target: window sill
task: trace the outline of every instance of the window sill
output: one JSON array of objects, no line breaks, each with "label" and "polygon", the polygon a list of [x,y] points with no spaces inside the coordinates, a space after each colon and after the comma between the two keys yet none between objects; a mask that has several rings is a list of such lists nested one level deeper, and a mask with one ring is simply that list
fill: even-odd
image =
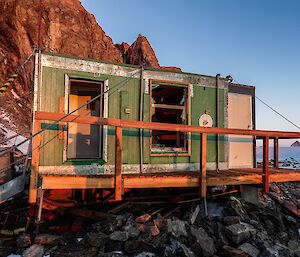
[{"label": "window sill", "polygon": [[163,157],[177,156],[175,157],[182,156],[190,156],[192,155],[188,152],[151,152],[150,155],[152,157],[160,157],[165,156]]},{"label": "window sill", "polygon": [[63,164],[64,165],[89,165],[96,164],[103,165],[105,164],[104,160],[100,159],[68,159],[70,160],[66,160]]}]

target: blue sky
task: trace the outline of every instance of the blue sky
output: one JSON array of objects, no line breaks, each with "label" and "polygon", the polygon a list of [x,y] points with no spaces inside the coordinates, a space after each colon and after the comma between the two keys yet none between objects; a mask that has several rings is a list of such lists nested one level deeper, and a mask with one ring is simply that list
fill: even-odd
[{"label": "blue sky", "polygon": [[[190,0],[153,0],[149,1],[137,0],[124,1],[112,0],[101,1],[91,0],[83,0],[82,3],[88,11],[94,14],[99,24],[115,43],[126,42],[130,44],[136,39],[139,33],[147,37],[155,51],[161,65],[181,67],[184,71],[202,74],[214,75],[219,73],[223,76],[230,74],[237,82],[256,86],[258,96],[300,126],[300,80],[298,76],[300,72],[300,1],[255,0],[247,1],[233,0],[229,1],[221,0],[210,1]],[[257,121],[257,128],[262,129],[298,131],[297,129],[257,101],[256,117]]]}]

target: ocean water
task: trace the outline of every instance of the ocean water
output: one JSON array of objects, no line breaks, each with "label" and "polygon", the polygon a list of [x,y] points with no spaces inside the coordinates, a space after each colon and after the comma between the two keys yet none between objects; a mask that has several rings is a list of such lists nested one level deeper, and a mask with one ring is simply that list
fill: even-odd
[{"label": "ocean water", "polygon": [[[288,160],[292,158],[299,162],[300,162],[300,147],[279,147],[279,161],[283,161]],[[260,162],[263,160],[262,153],[263,155],[263,147],[257,147],[256,149],[256,153],[257,161]],[[270,160],[273,160],[274,158],[274,151],[273,147],[270,147]]]}]

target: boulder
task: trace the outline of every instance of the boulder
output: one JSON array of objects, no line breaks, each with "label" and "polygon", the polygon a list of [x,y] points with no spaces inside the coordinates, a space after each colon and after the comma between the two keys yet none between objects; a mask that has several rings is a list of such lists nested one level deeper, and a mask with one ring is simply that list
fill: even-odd
[{"label": "boulder", "polygon": [[155,257],[155,254],[150,252],[144,252],[146,251],[140,253],[136,255],[134,256],[136,257]]},{"label": "boulder", "polygon": [[228,226],[225,228],[226,232],[226,234],[229,238],[231,242],[235,244],[239,244],[246,241],[247,240],[251,237],[251,235],[256,233],[256,231],[251,225],[245,224],[234,224],[229,226]]},{"label": "boulder", "polygon": [[126,225],[124,228],[126,232],[127,230],[128,236],[129,238],[133,238],[137,237],[140,233],[140,230],[135,226],[131,224]]},{"label": "boulder", "polygon": [[241,222],[241,220],[240,216],[225,216],[223,220],[226,225],[231,225],[236,224]]},{"label": "boulder", "polygon": [[127,231],[122,231],[119,230],[115,231],[109,235],[109,239],[114,241],[118,241],[125,242],[127,239],[128,241],[129,236]]},{"label": "boulder", "polygon": [[34,244],[28,248],[23,252],[22,256],[25,257],[43,257],[44,253],[44,247],[42,245]]},{"label": "boulder", "polygon": [[279,253],[276,249],[269,247],[268,247],[264,249],[261,254],[260,257],[282,257],[279,254]]},{"label": "boulder", "polygon": [[151,220],[151,215],[147,214],[144,214],[140,216],[135,219],[136,222],[139,223],[143,223],[147,222]]},{"label": "boulder", "polygon": [[177,238],[181,236],[187,237],[188,235],[186,229],[186,222],[181,220],[168,220],[168,232],[170,232],[173,236]]},{"label": "boulder", "polygon": [[108,253],[99,252],[97,256],[95,257],[129,257],[126,255],[121,251],[114,251],[112,252],[106,252]]},{"label": "boulder", "polygon": [[99,250],[104,249],[106,241],[108,236],[101,232],[93,233],[95,232],[91,232],[87,233],[84,239],[84,241],[90,245],[90,246],[99,248]]},{"label": "boulder", "polygon": [[155,225],[154,225],[150,227],[150,232],[151,236],[157,236],[160,232],[159,228]]},{"label": "boulder", "polygon": [[[212,256],[216,253],[216,249],[214,244],[214,240],[209,236],[203,228],[197,228],[193,226],[191,228],[191,233],[196,239],[196,241],[199,246],[201,253],[202,256],[207,257]],[[194,244],[194,248],[197,248],[195,246]]]},{"label": "boulder", "polygon": [[56,245],[62,240],[62,236],[49,234],[40,234],[35,237],[35,244],[48,245]]},{"label": "boulder", "polygon": [[248,218],[248,215],[241,201],[237,198],[233,196],[231,196],[230,199],[230,201],[227,207],[227,208],[232,215],[234,216],[238,216],[242,218],[243,220]]},{"label": "boulder", "polygon": [[247,253],[252,257],[256,257],[259,256],[260,252],[258,249],[251,244],[249,243],[245,243],[241,245],[237,248]]},{"label": "boulder", "polygon": [[188,257],[195,257],[195,255],[191,249],[190,249],[185,245],[174,239],[171,240],[171,245],[166,246],[165,250],[164,251],[164,256],[167,257],[179,256]]}]

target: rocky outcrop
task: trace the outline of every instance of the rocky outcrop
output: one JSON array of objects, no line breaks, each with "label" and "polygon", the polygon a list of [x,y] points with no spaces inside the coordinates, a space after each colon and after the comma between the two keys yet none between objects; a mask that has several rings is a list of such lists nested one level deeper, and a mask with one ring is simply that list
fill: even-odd
[{"label": "rocky outcrop", "polygon": [[300,147],[300,142],[299,141],[295,141],[295,142],[291,144],[291,147]]},{"label": "rocky outcrop", "polygon": [[[50,52],[77,56],[87,58],[92,58],[116,62],[123,62],[122,54],[112,41],[97,23],[93,15],[87,12],[78,0],[43,0],[41,28],[42,40],[41,44],[44,50]],[[33,46],[38,44],[39,12],[39,5],[37,0],[0,0],[0,55],[1,66],[0,83],[4,83],[20,64],[33,51]],[[32,99],[32,80],[33,60],[26,67],[12,87],[15,94],[10,91],[0,100],[0,106],[2,112],[6,111],[6,116],[10,116],[9,120],[17,125],[19,129],[23,128],[29,129],[30,114]],[[14,122],[17,118],[18,122]]]},{"label": "rocky outcrop", "polygon": [[[0,83],[3,84],[32,51],[34,46],[38,46],[39,23],[40,12],[42,9],[41,30],[41,42],[42,48],[46,51],[56,53],[76,56],[86,58],[91,58],[120,63],[126,63],[138,65],[143,65],[160,68],[156,55],[146,37],[139,35],[136,41],[130,47],[128,43],[117,44],[115,45],[110,37],[106,35],[102,28],[98,25],[93,15],[85,10],[79,0],[43,0],[41,9],[37,0],[0,0]],[[27,65],[13,85],[8,91],[0,100],[0,117],[5,116],[9,123],[15,123],[18,128],[29,129],[30,123],[30,115],[32,103],[32,79],[33,61],[31,60]]]},{"label": "rocky outcrop", "polygon": [[137,39],[129,48],[126,53],[126,57],[127,63],[138,65],[142,64],[146,66],[150,66],[155,68],[159,68],[160,66],[156,57],[155,53],[146,37],[145,37],[140,34],[139,35]]}]

